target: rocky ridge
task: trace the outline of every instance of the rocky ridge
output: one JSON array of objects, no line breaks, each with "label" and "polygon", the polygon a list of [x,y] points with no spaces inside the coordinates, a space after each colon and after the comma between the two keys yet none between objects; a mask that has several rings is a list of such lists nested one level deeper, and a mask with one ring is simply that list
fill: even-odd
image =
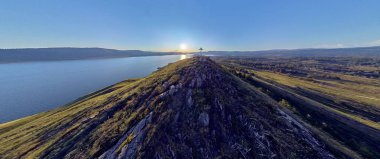
[{"label": "rocky ridge", "polygon": [[[14,126],[0,125],[0,128],[10,129],[5,132],[0,132],[0,142],[9,144],[13,146],[0,146],[0,158],[27,157],[54,158],[101,158],[105,159],[118,158],[246,158],[335,158],[305,127],[279,108],[275,102],[246,83],[226,71],[207,57],[195,57],[171,64],[155,72],[149,76],[118,88],[113,87],[100,93],[93,97],[84,99],[71,105],[43,114],[38,115],[29,122]],[[17,132],[26,131],[22,134]]]}]

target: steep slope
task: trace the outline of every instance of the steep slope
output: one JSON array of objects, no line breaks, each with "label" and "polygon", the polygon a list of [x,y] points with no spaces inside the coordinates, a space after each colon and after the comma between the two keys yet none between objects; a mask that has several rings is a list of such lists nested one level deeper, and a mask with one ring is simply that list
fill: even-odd
[{"label": "steep slope", "polygon": [[67,106],[54,110],[0,125],[0,158],[18,158],[22,157],[35,158],[141,158],[217,158],[221,157],[230,158],[334,158],[311,133],[295,120],[282,111],[272,100],[225,70],[206,57],[196,57],[168,65],[145,78],[135,81],[127,81],[103,90]]}]

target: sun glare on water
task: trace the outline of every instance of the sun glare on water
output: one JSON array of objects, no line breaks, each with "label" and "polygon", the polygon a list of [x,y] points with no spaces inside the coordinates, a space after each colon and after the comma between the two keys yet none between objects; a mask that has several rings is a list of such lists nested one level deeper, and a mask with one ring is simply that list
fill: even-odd
[{"label": "sun glare on water", "polygon": [[182,54],[180,58],[180,60],[186,59],[187,57],[187,55],[186,54]]}]

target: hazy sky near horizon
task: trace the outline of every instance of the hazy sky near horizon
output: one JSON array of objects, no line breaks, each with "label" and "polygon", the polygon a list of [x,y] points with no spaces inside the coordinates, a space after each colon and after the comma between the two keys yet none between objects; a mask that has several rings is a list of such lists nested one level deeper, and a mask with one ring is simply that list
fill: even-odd
[{"label": "hazy sky near horizon", "polygon": [[159,51],[169,51],[178,50],[181,43],[186,43],[192,49],[203,47],[207,50],[255,50],[289,48],[340,47],[348,47],[380,45],[380,0],[374,0],[233,0],[114,0],[110,1],[102,0],[1,0],[0,5],[0,48],[55,47],[100,47],[120,49],[135,49]]}]

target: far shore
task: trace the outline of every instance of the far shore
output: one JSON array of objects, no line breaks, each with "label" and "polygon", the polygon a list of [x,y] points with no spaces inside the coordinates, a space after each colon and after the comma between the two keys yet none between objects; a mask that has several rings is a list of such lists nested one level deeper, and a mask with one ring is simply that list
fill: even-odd
[{"label": "far shore", "polygon": [[179,55],[183,55],[181,54],[159,54],[155,55],[151,55],[133,56],[115,57],[99,57],[81,58],[70,58],[52,59],[46,59],[28,60],[12,60],[7,61],[7,60],[2,61],[2,59],[0,59],[0,64],[4,64],[21,63],[26,63],[43,62],[50,62],[67,61],[71,61],[88,60],[93,60],[110,59],[123,58],[140,57],[157,56],[162,56]]}]

